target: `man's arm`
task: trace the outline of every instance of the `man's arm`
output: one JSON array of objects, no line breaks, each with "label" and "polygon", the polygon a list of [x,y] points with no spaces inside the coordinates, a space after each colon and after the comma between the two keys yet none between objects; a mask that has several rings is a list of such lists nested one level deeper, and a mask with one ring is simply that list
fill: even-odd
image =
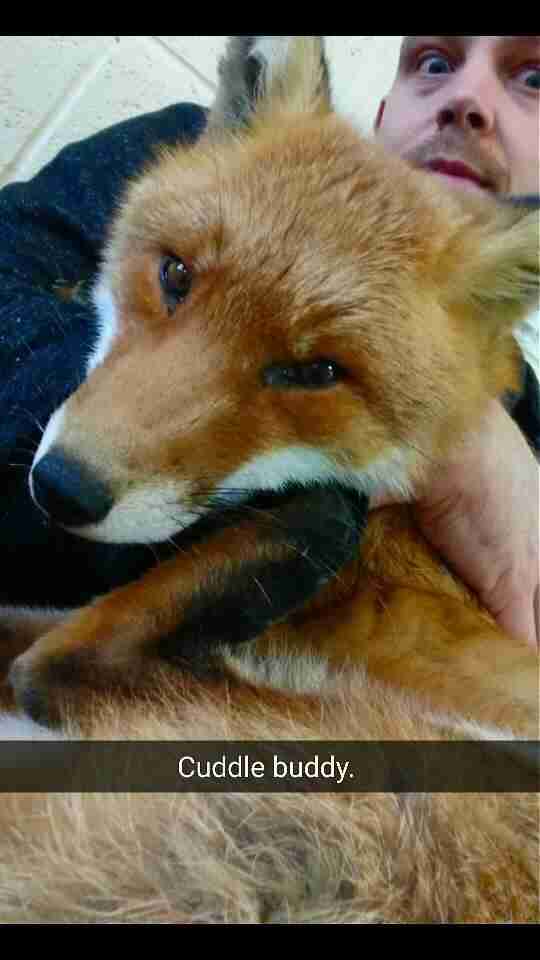
[{"label": "man's arm", "polygon": [[493,400],[479,430],[471,435],[443,470],[437,471],[428,487],[420,494],[416,507],[417,520],[423,533],[445,560],[479,597],[501,627],[516,636],[520,636],[532,646],[538,646],[539,553],[539,465],[523,435],[501,404]]}]

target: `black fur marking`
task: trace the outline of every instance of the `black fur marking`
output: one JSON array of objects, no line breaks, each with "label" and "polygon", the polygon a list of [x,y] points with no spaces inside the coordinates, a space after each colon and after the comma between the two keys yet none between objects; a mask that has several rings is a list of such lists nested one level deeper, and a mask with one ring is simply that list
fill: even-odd
[{"label": "black fur marking", "polygon": [[[329,549],[342,528],[351,523],[358,524],[358,514],[364,515],[364,503],[367,499],[355,491],[335,483],[326,485],[314,483],[308,487],[290,483],[279,492],[265,491],[253,491],[248,495],[241,491],[221,494],[209,500],[210,512],[165,543],[157,543],[153,545],[161,562],[177,554],[178,549],[186,550],[205,541],[216,532],[236,526],[249,520],[257,524],[261,536],[276,542],[294,542],[295,529],[303,529],[316,537],[314,544],[325,534]],[[316,529],[325,519],[327,523],[326,531]],[[360,543],[360,530],[355,531],[355,545]],[[311,509],[315,516],[308,515]]]},{"label": "black fur marking", "polygon": [[[265,79],[267,64],[263,56],[259,57],[254,51],[258,41],[264,38],[260,36],[229,36],[225,53],[219,64],[219,90],[213,113],[218,118],[218,125],[227,128],[235,128],[249,126],[259,97],[264,95]],[[324,36],[316,37],[321,43],[322,89],[317,92],[325,95],[331,101],[329,68],[324,49]]]},{"label": "black fur marking", "polygon": [[17,698],[17,702],[20,709],[32,720],[39,725],[48,726],[51,724],[51,720],[47,698],[41,692],[36,689],[29,687]]},{"label": "black fur marking", "polygon": [[522,393],[518,397],[512,396],[509,410],[508,395],[506,399],[506,406],[517,425],[526,438],[536,458],[540,461],[540,386],[533,370],[526,362],[524,366],[523,387]]},{"label": "black fur marking", "polygon": [[274,522],[266,524],[260,533],[266,542],[290,544],[296,549],[293,557],[264,563],[246,563],[242,570],[227,575],[218,570],[200,589],[194,597],[179,626],[171,635],[161,638],[157,651],[159,656],[195,670],[198,664],[206,664],[224,645],[237,646],[255,639],[271,626],[282,621],[305,606],[356,554],[366,525],[369,507],[369,499],[336,486],[332,487],[316,487],[282,495],[279,507],[274,494]]},{"label": "black fur marking", "polygon": [[238,646],[254,639],[304,604],[330,577],[323,577],[311,562],[301,563],[295,559],[282,563],[273,563],[265,565],[247,565],[243,572],[213,584],[207,584],[193,600],[180,627],[171,635],[162,639],[159,645],[159,656],[189,664],[218,650],[220,646]]},{"label": "black fur marking", "polygon": [[244,57],[248,57],[252,50],[258,38],[257,36],[241,36],[235,35],[229,37],[229,41],[233,43],[236,51],[237,55],[243,55]]},{"label": "black fur marking", "polygon": [[262,66],[261,62],[255,57],[251,55],[246,60],[244,69],[244,73],[246,85],[246,91],[247,95],[251,101],[255,101],[261,78]]},{"label": "black fur marking", "polygon": [[330,71],[328,61],[324,47],[324,37],[319,38],[323,41],[321,61],[322,69],[322,89],[319,89],[319,93],[327,96],[329,102],[332,102],[331,85]]},{"label": "black fur marking", "polygon": [[17,706],[35,722],[45,726],[52,724],[57,720],[54,710],[51,711],[47,692],[39,688],[34,684],[27,682],[27,670],[20,662],[15,661],[9,671],[8,680],[13,690]]},{"label": "black fur marking", "polygon": [[239,127],[249,123],[258,93],[263,65],[257,58],[251,55],[257,36],[229,36],[225,53],[219,63],[219,91],[216,105],[221,124],[229,128]]}]

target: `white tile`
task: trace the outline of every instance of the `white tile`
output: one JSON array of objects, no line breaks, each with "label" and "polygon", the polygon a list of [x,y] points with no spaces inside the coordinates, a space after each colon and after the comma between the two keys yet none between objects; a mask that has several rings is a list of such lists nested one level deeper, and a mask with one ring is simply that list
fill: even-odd
[{"label": "white tile", "polygon": [[226,36],[162,36],[157,38],[167,45],[170,50],[184,60],[188,62],[213,84],[217,83],[217,66],[219,58],[224,49],[227,38]]},{"label": "white tile", "polygon": [[61,115],[49,130],[49,137],[41,139],[36,148],[18,165],[17,176],[22,179],[32,176],[66,144],[82,139],[113,124],[134,116],[157,110],[176,102],[189,101],[207,105],[212,101],[212,88],[150,38],[144,37],[120,37],[96,75],[91,77],[83,90],[76,91],[67,97]]},{"label": "white tile", "polygon": [[37,135],[47,125],[48,119],[61,105],[71,89],[109,47],[114,37],[4,36],[0,38],[0,173],[15,160],[29,139]]},{"label": "white tile", "polygon": [[399,57],[400,48],[403,37],[399,36],[326,36],[326,45],[334,91],[334,102],[337,108],[355,121],[363,131],[370,134],[380,101],[392,86]]}]

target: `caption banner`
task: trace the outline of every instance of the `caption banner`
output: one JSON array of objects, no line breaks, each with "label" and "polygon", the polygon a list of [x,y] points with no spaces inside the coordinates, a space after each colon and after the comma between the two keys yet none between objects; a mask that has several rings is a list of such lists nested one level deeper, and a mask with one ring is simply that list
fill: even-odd
[{"label": "caption banner", "polygon": [[48,742],[0,741],[0,792],[193,793],[304,793],[308,792],[345,793],[385,792],[400,793],[540,793],[540,743],[527,741],[461,742],[297,742]]}]

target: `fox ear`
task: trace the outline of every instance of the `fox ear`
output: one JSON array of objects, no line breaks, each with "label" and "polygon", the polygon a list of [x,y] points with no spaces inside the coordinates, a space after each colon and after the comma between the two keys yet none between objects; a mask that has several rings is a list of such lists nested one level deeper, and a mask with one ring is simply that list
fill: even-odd
[{"label": "fox ear", "polygon": [[460,263],[452,281],[451,299],[472,302],[483,322],[489,327],[494,323],[504,332],[516,327],[539,302],[540,292],[540,197],[529,197],[509,200],[488,208],[481,206],[473,217],[473,230],[469,224],[465,227],[466,239],[460,243]]},{"label": "fox ear", "polygon": [[209,129],[238,129],[250,127],[261,117],[275,110],[303,112],[331,112],[329,75],[322,36],[234,36],[228,38],[227,48],[219,66],[219,83],[217,96],[209,117]]}]

